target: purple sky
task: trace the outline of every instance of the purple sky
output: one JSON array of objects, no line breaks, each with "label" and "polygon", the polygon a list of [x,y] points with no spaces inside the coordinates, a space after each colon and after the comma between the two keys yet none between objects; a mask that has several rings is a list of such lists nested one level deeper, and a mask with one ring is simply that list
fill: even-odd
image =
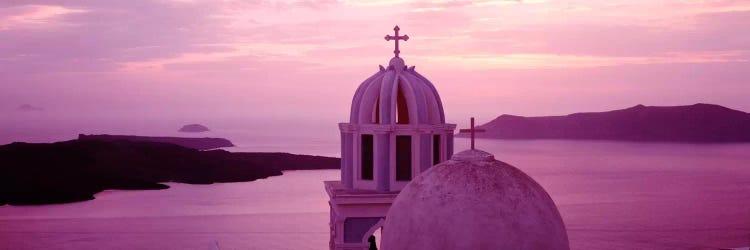
[{"label": "purple sky", "polygon": [[388,1],[293,1],[289,2],[186,0],[78,1],[60,0],[0,1],[0,111],[13,111],[23,103],[44,108],[46,113],[100,117],[129,117],[133,119],[243,119],[312,120],[330,123],[346,120],[355,87],[392,57],[393,44],[382,39],[397,23],[411,39],[401,45],[402,57],[435,83],[445,103],[448,121],[457,122],[474,115],[481,124],[503,113],[523,115],[547,115],[586,111],[601,111],[637,105],[681,105],[706,102],[750,112],[750,1],[631,0],[595,1],[438,1],[434,2]]}]

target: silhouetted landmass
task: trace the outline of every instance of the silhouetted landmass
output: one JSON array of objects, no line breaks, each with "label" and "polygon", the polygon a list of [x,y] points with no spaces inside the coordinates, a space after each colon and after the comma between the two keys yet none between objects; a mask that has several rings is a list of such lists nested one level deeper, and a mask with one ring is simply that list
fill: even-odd
[{"label": "silhouetted landmass", "polygon": [[178,130],[180,132],[193,132],[191,133],[200,132],[206,132],[210,130],[206,127],[206,126],[198,124],[187,124],[189,125],[185,125]]},{"label": "silhouetted landmass", "polygon": [[185,147],[201,150],[213,149],[225,147],[232,147],[235,145],[230,141],[223,138],[196,138],[174,137],[153,137],[143,136],[121,135],[89,135],[79,134],[78,140],[90,140],[109,141],[120,140],[137,141],[160,142],[175,144]]},{"label": "silhouetted landmass", "polygon": [[[659,107],[638,105],[627,109],[604,112],[588,113],[578,113],[564,116],[526,117],[507,115],[502,115],[490,122],[478,127],[487,131],[483,133],[476,133],[477,137],[505,139],[574,139],[599,140],[654,141],[683,142],[750,142],[750,114],[717,105],[707,104],[697,104],[686,106]],[[463,134],[458,136],[467,136]]]},{"label": "silhouetted landmass", "polygon": [[240,182],[281,175],[283,170],[318,169],[338,169],[341,161],[337,158],[289,154],[285,153],[232,153],[222,150],[202,151],[167,143],[138,141],[116,140],[101,141],[93,140],[73,140],[64,142],[35,144],[27,143],[14,143],[0,146],[0,205],[7,204],[21,205],[63,203],[94,199],[94,194],[107,189],[164,189],[169,187],[160,182],[176,182],[194,184],[208,184],[218,182]]}]

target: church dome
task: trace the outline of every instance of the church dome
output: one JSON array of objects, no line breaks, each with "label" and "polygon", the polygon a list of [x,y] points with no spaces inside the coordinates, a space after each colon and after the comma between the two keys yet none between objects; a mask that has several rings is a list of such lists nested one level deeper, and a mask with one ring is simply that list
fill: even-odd
[{"label": "church dome", "polygon": [[441,100],[436,89],[430,81],[416,71],[414,66],[408,67],[401,57],[393,57],[390,61],[388,67],[381,66],[379,71],[367,79],[357,88],[352,102],[350,120],[350,124],[445,124],[445,119]]},{"label": "church dome", "polygon": [[421,74],[417,73],[414,66],[409,67],[399,55],[399,41],[405,41],[410,38],[406,35],[399,35],[399,27],[395,26],[395,36],[385,35],[385,40],[395,42],[394,54],[387,67],[380,66],[378,71],[360,84],[353,96],[349,122],[339,124],[341,135],[341,178],[343,186],[351,189],[374,190],[381,192],[399,191],[414,177],[436,164],[449,159],[453,153],[453,136],[456,124],[446,124],[442,103],[435,86]]},{"label": "church dome", "polygon": [[467,150],[454,155],[450,160],[437,165],[420,174],[400,192],[389,211],[383,228],[382,249],[498,249],[538,250],[570,249],[564,224],[554,202],[543,188],[530,177],[515,167],[495,159],[491,154],[478,150]]}]

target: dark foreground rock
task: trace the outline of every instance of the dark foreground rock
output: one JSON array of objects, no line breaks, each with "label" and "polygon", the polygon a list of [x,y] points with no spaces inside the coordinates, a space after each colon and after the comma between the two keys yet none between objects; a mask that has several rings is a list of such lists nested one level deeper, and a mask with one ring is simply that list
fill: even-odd
[{"label": "dark foreground rock", "polygon": [[137,141],[156,142],[170,143],[193,149],[204,150],[236,146],[230,141],[223,138],[197,138],[175,137],[154,137],[144,136],[122,135],[90,135],[80,134],[78,138],[80,140],[114,141],[119,140]]},{"label": "dark foreground rock", "polygon": [[477,127],[487,131],[483,133],[478,133],[477,137],[505,139],[573,139],[596,140],[651,141],[684,142],[750,142],[750,114],[717,105],[707,104],[697,104],[686,106],[659,107],[638,105],[627,109],[604,112],[586,113],[579,113],[563,116],[525,117],[509,115],[502,115],[490,122]]},{"label": "dark foreground rock", "polygon": [[222,150],[201,151],[167,143],[139,141],[115,140],[102,141],[92,140],[74,140],[47,144],[14,143],[0,146],[0,204],[26,205],[60,203],[90,200],[94,198],[94,194],[107,189],[164,189],[169,187],[160,182],[176,182],[194,184],[208,184],[218,182],[235,182],[250,181],[271,176],[281,175],[283,170],[318,169],[339,169],[339,158],[288,154],[284,153],[232,153]]}]

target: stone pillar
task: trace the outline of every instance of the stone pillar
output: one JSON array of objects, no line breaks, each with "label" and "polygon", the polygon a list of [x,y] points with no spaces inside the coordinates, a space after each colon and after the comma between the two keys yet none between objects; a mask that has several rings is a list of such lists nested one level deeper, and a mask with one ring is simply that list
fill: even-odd
[{"label": "stone pillar", "polygon": [[453,131],[449,131],[446,135],[446,142],[447,150],[446,158],[447,160],[451,159],[452,156],[454,151],[454,138]]},{"label": "stone pillar", "polygon": [[419,174],[425,171],[432,166],[432,134],[427,133],[419,134],[419,141],[420,145],[419,150],[419,161],[421,166],[419,166]]},{"label": "stone pillar", "polygon": [[385,192],[390,190],[390,175],[391,153],[391,133],[384,133],[382,134],[375,134],[375,144],[374,169],[377,173],[375,174],[376,188],[377,191]]},{"label": "stone pillar", "polygon": [[348,188],[353,188],[353,171],[354,173],[353,164],[354,154],[353,135],[352,133],[348,133],[342,132],[341,135],[341,180],[343,185]]}]

